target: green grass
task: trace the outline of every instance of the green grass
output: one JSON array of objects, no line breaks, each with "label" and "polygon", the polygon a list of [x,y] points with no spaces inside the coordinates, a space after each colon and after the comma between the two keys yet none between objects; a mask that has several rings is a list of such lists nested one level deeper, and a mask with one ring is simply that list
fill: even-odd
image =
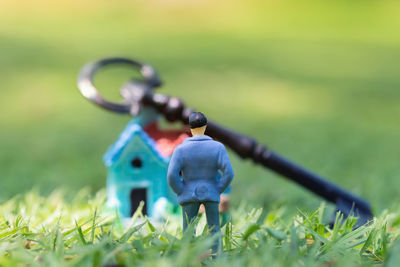
[{"label": "green grass", "polygon": [[[160,92],[183,98],[187,105],[204,112],[209,118],[237,131],[253,137],[283,155],[370,201],[378,222],[367,229],[380,233],[384,227],[380,225],[387,219],[386,229],[396,228],[395,219],[398,215],[400,167],[398,163],[400,127],[400,82],[398,68],[400,53],[400,4],[395,1],[269,1],[250,0],[194,1],[117,1],[99,0],[77,1],[22,0],[1,2],[0,13],[0,202],[23,215],[19,206],[8,201],[16,195],[37,188],[41,195],[49,195],[53,190],[63,188],[68,200],[75,197],[77,191],[86,185],[92,193],[104,189],[107,172],[101,161],[102,156],[131,118],[103,111],[87,102],[77,90],[76,81],[79,70],[86,62],[105,57],[120,55],[148,62],[157,69],[165,83]],[[295,224],[300,240],[305,228],[294,222],[299,209],[309,215],[321,205],[321,199],[268,171],[229,153],[235,172],[232,195],[233,225],[236,233],[244,234],[249,226],[240,226],[241,218],[251,212],[249,208],[240,208],[244,199],[248,207],[262,208],[268,214],[279,213],[279,220],[267,226],[286,234],[286,241],[279,242],[268,234],[263,223],[259,223],[261,228],[250,236],[248,244],[257,248],[241,253],[245,242],[238,237],[232,257],[224,260],[246,264],[251,256],[282,265],[291,260],[290,248],[283,246],[291,243],[291,226]],[[119,87],[132,75],[126,68],[101,72],[96,83],[106,96],[117,100]],[[305,266],[329,261],[322,255],[335,255],[336,250],[324,251],[320,243],[321,247],[311,246],[293,254],[294,262],[303,261]],[[375,243],[362,253],[363,257],[351,256],[355,261],[380,262],[368,250],[386,262],[386,252],[378,254],[380,234],[375,234]],[[45,211],[42,219],[37,219],[37,225],[46,225],[46,231],[55,231],[55,217],[47,225],[43,219],[54,213]],[[78,203],[63,208],[77,213],[87,206],[85,198]],[[68,222],[63,214],[59,228],[62,232],[75,227],[74,221]],[[397,234],[391,231],[388,247],[400,247],[392,239]],[[13,250],[4,245],[2,254],[5,261],[14,257],[4,255]],[[335,208],[327,204],[324,224]],[[20,245],[19,235],[5,239]],[[30,230],[36,233],[45,229],[37,230],[23,217]],[[258,234],[267,238],[265,242],[253,240]],[[81,217],[82,223],[93,215],[93,211]],[[51,249],[38,249],[37,253],[53,253]],[[113,232],[113,237],[106,242],[113,242],[121,233]],[[33,252],[15,248],[23,256]],[[362,248],[356,247],[348,252],[357,254]],[[163,256],[162,260],[174,262],[173,258]],[[50,207],[52,203],[42,200],[44,206]],[[330,235],[325,233],[324,238],[330,240]],[[12,225],[17,219],[8,219]],[[6,214],[2,205],[1,216]]]},{"label": "green grass", "polygon": [[384,212],[376,219],[369,224],[353,230],[356,219],[351,217],[345,220],[338,213],[335,226],[332,230],[324,222],[325,204],[314,212],[298,211],[296,215],[286,220],[282,219],[283,209],[278,209],[266,211],[258,207],[250,207],[244,204],[232,211],[232,219],[222,228],[224,248],[223,254],[214,261],[209,257],[209,248],[214,238],[208,234],[204,216],[199,218],[197,225],[191,225],[182,236],[180,220],[173,217],[156,224],[152,223],[137,210],[129,226],[123,227],[120,221],[111,212],[104,212],[105,192],[101,191],[92,197],[88,197],[88,190],[80,190],[73,199],[67,200],[59,190],[46,197],[41,196],[35,191],[12,198],[0,206],[0,265],[10,266],[102,266],[114,264],[113,266],[284,266],[371,266],[378,265],[397,266],[400,246],[399,239],[400,211]]}]

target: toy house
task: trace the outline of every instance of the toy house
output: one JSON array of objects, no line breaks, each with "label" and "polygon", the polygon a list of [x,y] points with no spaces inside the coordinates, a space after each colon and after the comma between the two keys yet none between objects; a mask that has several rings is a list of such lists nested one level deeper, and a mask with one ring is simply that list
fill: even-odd
[{"label": "toy house", "polygon": [[186,129],[176,130],[160,130],[158,123],[158,115],[156,111],[150,108],[146,108],[139,113],[141,114],[130,121],[115,143],[108,150],[103,159],[105,164],[108,169],[107,186],[107,205],[118,210],[121,217],[131,217],[138,207],[141,201],[145,202],[142,210],[143,214],[153,218],[158,218],[164,213],[168,206],[177,206],[177,197],[171,190],[167,183],[166,177],[169,159],[175,147],[180,144],[183,140],[189,136]]}]

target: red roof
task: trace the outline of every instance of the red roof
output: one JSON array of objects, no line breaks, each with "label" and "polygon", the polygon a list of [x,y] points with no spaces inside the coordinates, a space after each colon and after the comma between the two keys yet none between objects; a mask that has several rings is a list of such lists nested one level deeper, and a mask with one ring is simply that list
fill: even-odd
[{"label": "red roof", "polygon": [[189,131],[186,127],[180,130],[164,130],[159,128],[158,124],[155,122],[144,127],[144,131],[156,142],[158,151],[164,156],[170,156],[173,152],[176,146],[177,146],[183,142],[183,140],[190,136]]}]

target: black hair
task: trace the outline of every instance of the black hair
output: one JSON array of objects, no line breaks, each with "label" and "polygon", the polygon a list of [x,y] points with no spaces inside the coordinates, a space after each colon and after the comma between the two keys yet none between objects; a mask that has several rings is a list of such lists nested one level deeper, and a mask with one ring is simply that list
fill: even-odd
[{"label": "black hair", "polygon": [[199,112],[194,112],[190,114],[189,119],[189,124],[191,129],[198,128],[207,125],[207,119],[205,115],[203,113]]}]

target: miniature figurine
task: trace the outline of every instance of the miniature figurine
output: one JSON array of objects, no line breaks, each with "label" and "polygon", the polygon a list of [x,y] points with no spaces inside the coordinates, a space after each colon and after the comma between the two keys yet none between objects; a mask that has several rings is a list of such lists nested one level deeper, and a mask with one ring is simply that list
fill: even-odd
[{"label": "miniature figurine", "polygon": [[[224,146],[222,143],[215,141],[210,137],[204,134],[207,126],[207,119],[205,115],[199,112],[192,112],[189,117],[189,125],[193,136],[184,140],[182,144],[176,147],[171,158],[168,169],[167,176],[168,183],[172,189],[178,196],[178,203],[182,206],[183,224],[183,232],[187,229],[188,224],[194,220],[198,213],[200,205],[204,205],[208,226],[212,234],[216,234],[221,235],[220,227],[219,210],[220,194],[228,187],[232,180],[234,175],[231,164]],[[212,249],[214,255],[218,253],[222,250],[222,238],[218,237]],[[218,180],[219,171],[221,175]]]}]

